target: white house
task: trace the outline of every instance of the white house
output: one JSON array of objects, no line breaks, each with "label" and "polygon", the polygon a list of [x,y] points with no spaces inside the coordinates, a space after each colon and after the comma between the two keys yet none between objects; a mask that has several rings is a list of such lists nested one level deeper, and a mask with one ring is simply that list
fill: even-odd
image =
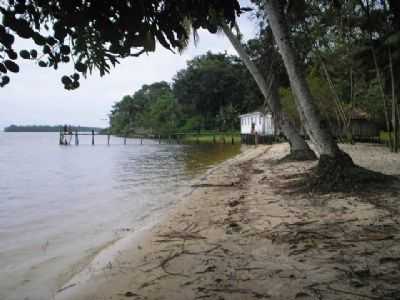
[{"label": "white house", "polygon": [[272,113],[251,112],[253,113],[244,114],[239,116],[241,124],[241,135],[251,134],[255,134],[256,133],[261,136],[271,136],[276,134],[274,120],[273,122]]}]

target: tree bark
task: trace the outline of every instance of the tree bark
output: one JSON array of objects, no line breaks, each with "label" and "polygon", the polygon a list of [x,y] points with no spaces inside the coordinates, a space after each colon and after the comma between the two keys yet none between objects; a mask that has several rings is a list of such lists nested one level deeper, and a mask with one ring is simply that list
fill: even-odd
[{"label": "tree bark", "polygon": [[285,111],[282,110],[278,87],[275,83],[272,83],[270,94],[270,98],[269,98],[271,109],[277,121],[278,127],[283,133],[287,139],[290,145],[290,152],[289,159],[298,160],[313,160],[317,159],[316,155],[311,149],[305,140],[300,134],[297,128],[293,124]]},{"label": "tree bark", "polygon": [[301,66],[291,44],[287,24],[278,0],[265,0],[265,7],[271,29],[283,60],[287,71],[292,89],[297,99],[297,107],[300,114],[303,113],[304,117],[305,128],[311,139],[317,144],[317,148],[321,157],[329,158],[335,160],[339,159],[341,160],[346,158],[348,165],[352,159],[344,154],[340,150],[329,129],[322,120],[316,106],[315,101],[311,93]]},{"label": "tree bark", "polygon": [[397,110],[397,104],[396,87],[395,85],[396,83],[393,66],[393,62],[391,48],[389,48],[389,60],[390,74],[391,80],[392,100],[392,117],[393,137],[393,144],[392,151],[394,152],[398,152],[398,124],[397,115],[398,117]]},{"label": "tree bark", "polygon": [[227,25],[222,25],[223,30],[226,35],[256,82],[266,101],[276,121],[276,123],[287,139],[290,145],[290,149],[291,153],[290,158],[297,160],[309,160],[316,159],[315,155],[299,132],[290,121],[286,113],[282,111],[282,109],[277,85],[273,82],[270,88],[266,81],[257,67],[252,61],[239,41]]},{"label": "tree bark", "polygon": [[379,84],[380,91],[382,96],[384,112],[386,128],[387,131],[389,136],[389,148],[392,149],[392,139],[390,122],[388,110],[388,106],[384,89],[384,86],[382,78],[374,49],[375,48],[371,47],[371,50],[375,68],[376,72],[377,79]]}]

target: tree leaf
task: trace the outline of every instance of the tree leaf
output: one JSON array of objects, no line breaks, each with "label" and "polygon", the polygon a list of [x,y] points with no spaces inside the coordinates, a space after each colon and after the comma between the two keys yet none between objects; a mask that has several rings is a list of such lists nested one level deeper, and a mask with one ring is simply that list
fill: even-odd
[{"label": "tree leaf", "polygon": [[14,73],[18,73],[19,71],[19,66],[14,62],[10,60],[6,60],[5,59],[4,64],[9,71]]}]

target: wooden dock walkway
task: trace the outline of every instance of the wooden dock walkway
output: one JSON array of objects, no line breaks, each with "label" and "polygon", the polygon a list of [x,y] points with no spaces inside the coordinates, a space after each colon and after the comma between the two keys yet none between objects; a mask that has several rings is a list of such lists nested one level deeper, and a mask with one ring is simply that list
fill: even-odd
[{"label": "wooden dock walkway", "polygon": [[[114,139],[123,140],[120,144],[127,145],[127,139],[135,139],[140,141],[140,145],[143,145],[145,140],[152,140],[154,144],[178,144],[191,143],[197,144],[204,143],[204,137],[208,137],[206,139],[208,144],[233,144],[237,143],[244,144],[271,144],[278,139],[276,136],[268,136],[246,135],[240,135],[240,140],[235,141],[235,137],[238,134],[230,133],[232,134],[220,132],[210,133],[192,132],[176,133],[167,135],[157,134],[132,134],[114,137]],[[103,136],[107,137],[105,144],[110,146],[112,134],[107,133],[100,133],[93,130],[90,132],[80,132],[77,130],[64,131],[60,129],[59,136],[59,145],[63,145],[65,146],[73,144],[77,146],[80,144],[80,136],[91,136],[90,143],[93,147],[96,143],[96,136]],[[190,140],[186,138],[190,136]]]}]

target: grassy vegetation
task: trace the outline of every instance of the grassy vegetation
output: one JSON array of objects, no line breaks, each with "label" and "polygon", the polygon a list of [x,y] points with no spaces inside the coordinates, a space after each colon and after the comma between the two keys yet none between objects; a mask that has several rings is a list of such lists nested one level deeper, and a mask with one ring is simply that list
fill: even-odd
[{"label": "grassy vegetation", "polygon": [[389,143],[389,132],[384,131],[380,131],[380,139],[382,142]]},{"label": "grassy vegetation", "polygon": [[217,143],[224,143],[224,139],[226,144],[231,143],[232,143],[232,137],[233,139],[235,144],[236,144],[240,143],[241,139],[240,137],[240,133],[234,132],[236,133],[213,133],[211,132],[207,133],[203,133],[203,132],[199,134],[194,133],[184,134],[181,140],[185,143],[202,143],[207,144],[214,143],[214,139],[216,144]]}]

